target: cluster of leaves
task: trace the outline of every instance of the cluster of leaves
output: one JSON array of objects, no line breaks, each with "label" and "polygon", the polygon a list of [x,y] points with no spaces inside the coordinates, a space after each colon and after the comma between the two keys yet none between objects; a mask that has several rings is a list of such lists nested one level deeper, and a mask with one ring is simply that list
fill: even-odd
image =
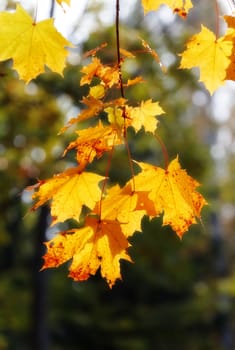
[{"label": "cluster of leaves", "polygon": [[[155,136],[158,120],[155,118],[164,113],[158,102],[150,100],[140,101],[139,105],[132,103],[125,98],[124,90],[132,85],[141,83],[143,77],[136,77],[123,82],[122,65],[125,60],[134,58],[133,54],[124,49],[120,49],[117,42],[118,54],[117,62],[108,65],[102,63],[97,54],[105,45],[93,50],[88,54],[91,58],[90,62],[82,68],[83,75],[79,85],[89,85],[89,92],[83,99],[84,109],[61,129],[62,133],[73,124],[79,125],[75,138],[64,151],[64,155],[71,150],[75,151],[77,165],[49,179],[39,181],[33,188],[34,210],[50,200],[52,225],[71,219],[75,220],[79,227],[58,233],[51,241],[45,243],[47,248],[43,268],[56,267],[72,259],[68,275],[75,280],[85,280],[96,273],[98,269],[111,287],[120,277],[120,259],[131,261],[128,251],[129,243],[128,238],[141,229],[142,218],[146,215],[152,218],[163,214],[163,225],[170,225],[181,239],[190,225],[196,223],[206,202],[202,195],[197,192],[198,182],[187,174],[185,170],[181,168],[178,157],[169,163],[163,146],[166,163],[165,168],[142,162],[134,162],[131,158],[127,133],[130,127],[137,133],[142,130]],[[38,23],[18,4],[14,13],[4,12],[0,13],[0,39],[1,45],[0,60],[13,59],[13,67],[22,79],[27,83],[43,72],[46,66],[55,72],[62,74],[69,47],[74,46],[56,30],[51,18]],[[234,79],[233,46],[235,38],[235,19],[226,15],[225,20],[228,25],[226,33],[220,38],[203,26],[200,33],[191,37],[185,50],[181,55],[180,68],[200,67],[200,79],[211,93],[225,81]],[[121,145],[125,146],[128,155],[131,177],[123,187],[109,184],[109,170],[114,149]],[[185,18],[192,5],[191,0],[141,0],[145,13],[158,9],[160,5],[167,5],[178,15]],[[87,170],[88,165],[105,154],[109,155],[105,174],[102,176]],[[161,65],[164,75],[165,70],[157,54],[146,42],[142,41],[143,48]],[[60,6],[69,6],[70,0],[56,0]],[[87,122],[92,121],[92,126],[87,127]],[[118,91],[120,97],[113,98],[109,96],[117,96]]]}]

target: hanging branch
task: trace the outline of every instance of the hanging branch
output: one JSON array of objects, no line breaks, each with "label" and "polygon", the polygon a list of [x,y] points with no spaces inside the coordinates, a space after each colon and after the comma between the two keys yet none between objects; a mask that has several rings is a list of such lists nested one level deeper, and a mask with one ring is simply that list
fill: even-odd
[{"label": "hanging branch", "polygon": [[[119,73],[119,77],[120,91],[122,98],[124,98],[124,90],[122,77],[121,64],[122,62],[120,52],[120,45],[119,28],[119,15],[120,9],[119,0],[116,0],[116,42],[117,56]],[[124,119],[125,117],[125,112],[124,114]]]}]

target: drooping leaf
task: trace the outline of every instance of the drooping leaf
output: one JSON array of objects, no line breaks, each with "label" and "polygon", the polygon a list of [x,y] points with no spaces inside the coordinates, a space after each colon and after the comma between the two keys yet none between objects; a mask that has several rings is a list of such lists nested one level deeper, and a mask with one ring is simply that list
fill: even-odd
[{"label": "drooping leaf", "polygon": [[36,202],[32,209],[36,209],[49,200],[51,200],[51,215],[53,219],[52,225],[53,224],[67,220],[72,218],[78,221],[81,213],[82,207],[86,206],[91,209],[93,209],[97,201],[99,201],[101,197],[101,191],[98,185],[103,178],[102,176],[88,172],[79,172],[79,168],[71,168],[66,171],[57,175],[50,179],[39,182],[38,191],[33,194],[33,198]]},{"label": "drooping leaf", "polygon": [[60,234],[50,241],[46,243],[47,248],[47,252],[44,257],[44,263],[43,268],[56,267],[71,259],[73,259],[69,269],[69,277],[73,278],[76,281],[82,281],[88,279],[90,275],[94,275],[100,266],[101,276],[106,279],[111,288],[117,279],[121,279],[120,268],[120,259],[124,259],[131,262],[131,259],[126,251],[130,245],[126,238],[122,233],[120,225],[117,221],[99,220],[95,218],[89,217],[86,220],[85,227]]},{"label": "drooping leaf", "polygon": [[180,68],[187,68],[200,67],[200,81],[203,82],[211,94],[220,86],[223,85],[226,78],[227,73],[227,69],[229,65],[233,46],[233,42],[228,40],[224,40],[224,36],[216,40],[214,33],[202,25],[201,32],[195,35],[191,38],[187,44],[186,50],[180,55],[182,56],[181,61]]},{"label": "drooping leaf", "polygon": [[191,224],[196,223],[196,218],[200,218],[200,213],[202,208],[206,203],[206,202],[202,195],[195,190],[199,186],[198,182],[187,174],[185,170],[181,169],[178,159],[177,157],[168,166],[167,170],[145,163],[138,163],[142,170],[135,178],[136,189],[139,191],[149,191],[148,199],[152,200],[156,211],[156,215],[160,215],[164,211],[163,222],[164,225],[170,225],[180,238],[186,232]]},{"label": "drooping leaf", "polygon": [[170,7],[173,11],[177,13],[177,12],[184,11],[185,15],[184,17],[186,16],[188,12],[192,7],[193,6],[191,0],[164,0],[166,1],[158,0],[140,0],[142,1],[142,5],[145,13],[150,12],[148,11],[158,10],[158,8],[162,5],[166,5]]},{"label": "drooping leaf", "polygon": [[69,52],[64,47],[73,45],[63,37],[55,28],[53,24],[53,19],[49,19],[36,23],[33,20],[25,10],[18,4],[14,13],[4,12],[0,12],[0,60],[13,59],[13,68],[17,70],[21,79],[25,80],[27,83],[41,73],[45,71],[45,65],[53,71],[62,75],[65,64],[65,59]]},{"label": "drooping leaf", "polygon": [[110,88],[114,85],[119,83],[119,71],[118,66],[111,66],[113,67],[103,65],[100,60],[96,57],[92,57],[92,61],[86,66],[84,66],[81,70],[81,72],[85,75],[81,78],[80,83],[80,85],[90,84],[92,81],[94,77],[95,77],[99,78],[106,87]]},{"label": "drooping leaf", "polygon": [[146,52],[150,53],[151,55],[154,59],[159,65],[164,73],[166,73],[167,69],[163,64],[160,59],[159,56],[155,50],[150,47],[150,46],[145,40],[141,39],[142,45],[145,48]]},{"label": "drooping leaf", "polygon": [[123,140],[120,137],[120,133],[118,133],[116,129],[111,126],[104,126],[100,121],[97,126],[77,131],[78,137],[75,141],[71,142],[63,154],[67,153],[67,151],[75,148],[77,151],[77,160],[80,164],[85,162],[90,163],[94,160],[95,157],[100,158],[104,152],[111,151],[115,145],[123,144]]}]

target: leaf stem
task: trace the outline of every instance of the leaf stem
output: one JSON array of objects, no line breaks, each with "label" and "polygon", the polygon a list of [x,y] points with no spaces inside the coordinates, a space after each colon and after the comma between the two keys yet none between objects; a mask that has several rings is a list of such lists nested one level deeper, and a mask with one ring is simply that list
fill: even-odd
[{"label": "leaf stem", "polygon": [[99,204],[99,220],[100,220],[103,218],[101,217],[102,213],[102,199],[108,180],[109,177],[108,177],[111,165],[114,149],[115,136],[113,141],[113,145],[109,153],[108,163],[107,164],[105,172],[105,178],[102,185],[101,190],[101,196]]},{"label": "leaf stem", "polygon": [[162,150],[163,156],[164,157],[165,169],[167,170],[169,163],[169,157],[167,149],[163,141],[161,140],[160,136],[155,133],[154,135],[156,139],[160,145]]},{"label": "leaf stem", "polygon": [[[119,27],[119,21],[120,5],[119,0],[116,0],[116,40],[117,58],[118,62],[119,78],[120,89],[121,97],[124,98],[124,90],[122,77],[121,64],[122,63],[120,51],[120,44]],[[125,114],[124,117],[125,119]]]},{"label": "leaf stem", "polygon": [[219,1],[215,0],[215,32],[216,40],[218,39],[219,35],[219,9],[218,2]]},{"label": "leaf stem", "polygon": [[[116,41],[117,57],[118,67],[119,77],[120,93],[122,98],[125,99],[124,88],[122,76],[122,67],[121,69],[122,61],[120,51],[120,41],[119,28],[119,24],[120,18],[119,20],[120,8],[120,4],[119,0],[116,0],[116,26],[115,24],[116,30]],[[123,110],[124,128],[123,135],[127,152],[130,169],[131,174],[133,183],[133,191],[135,191],[134,168],[133,170],[133,168],[132,159],[129,144],[127,139],[126,122],[126,110],[125,105],[122,110]]]}]

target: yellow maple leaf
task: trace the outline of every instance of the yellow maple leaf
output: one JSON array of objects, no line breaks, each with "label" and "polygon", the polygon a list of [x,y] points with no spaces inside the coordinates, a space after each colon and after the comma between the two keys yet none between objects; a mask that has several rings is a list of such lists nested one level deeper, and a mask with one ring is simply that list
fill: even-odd
[{"label": "yellow maple leaf", "polygon": [[220,86],[223,85],[226,78],[227,73],[227,69],[229,65],[233,46],[233,42],[228,40],[224,40],[224,36],[216,40],[214,33],[202,25],[201,32],[197,34],[192,37],[187,44],[186,50],[180,55],[182,57],[181,60],[180,68],[187,68],[200,67],[200,81],[203,82],[211,94]]},{"label": "yellow maple leaf", "polygon": [[89,94],[89,96],[91,96],[96,99],[102,99],[104,97],[105,93],[105,87],[101,84],[100,84],[90,87]]},{"label": "yellow maple leaf", "polygon": [[186,232],[191,224],[196,223],[196,218],[199,218],[202,207],[207,203],[201,194],[194,190],[199,186],[198,182],[187,174],[185,170],[181,169],[178,159],[177,157],[168,166],[167,170],[144,163],[138,163],[142,170],[135,178],[136,187],[138,191],[149,191],[148,198],[152,200],[156,211],[156,215],[160,215],[164,211],[163,221],[163,225],[170,225],[180,238]]},{"label": "yellow maple leaf", "polygon": [[17,70],[21,79],[25,80],[27,83],[41,73],[45,71],[45,65],[55,72],[62,74],[65,64],[65,59],[68,53],[64,46],[72,46],[72,44],[63,37],[55,28],[53,24],[53,19],[49,19],[36,23],[33,20],[25,10],[18,4],[14,13],[2,12],[0,14],[0,25],[1,29],[0,34],[0,60],[13,59],[13,68]]},{"label": "yellow maple leaf", "polygon": [[187,13],[192,7],[193,6],[191,0],[164,0],[166,1],[158,0],[140,0],[142,1],[142,5],[144,9],[145,14],[146,13],[150,11],[158,10],[158,8],[162,5],[166,5],[170,7],[175,13],[180,12],[180,10],[184,10],[185,14],[184,18],[187,14]]},{"label": "yellow maple leaf", "polygon": [[101,276],[106,279],[111,288],[117,279],[121,279],[120,268],[120,259],[124,259],[131,262],[131,259],[126,251],[130,245],[126,238],[122,233],[120,225],[117,221],[99,220],[89,216],[86,220],[86,226],[82,228],[69,231],[58,235],[50,241],[46,242],[47,252],[44,256],[44,263],[43,268],[56,267],[71,259],[73,259],[69,269],[69,277],[73,278],[76,281],[82,281],[88,279],[90,275],[94,275],[100,266]]},{"label": "yellow maple leaf", "polygon": [[62,6],[62,4],[63,2],[67,4],[68,5],[70,5],[70,0],[56,0],[58,4]]},{"label": "yellow maple leaf", "polygon": [[164,113],[163,109],[160,106],[158,102],[154,102],[150,99],[146,101],[142,101],[140,106],[132,108],[130,106],[128,112],[130,116],[130,125],[136,130],[134,131],[139,131],[142,127],[143,126],[146,132],[149,132],[154,133],[157,127],[158,120],[154,117]]},{"label": "yellow maple leaf", "polygon": [[100,200],[101,196],[101,191],[98,185],[103,178],[102,176],[88,172],[79,173],[78,168],[71,168],[64,172],[56,175],[49,179],[39,182],[38,191],[34,193],[32,198],[37,201],[32,208],[34,210],[46,202],[51,199],[51,213],[53,220],[52,224],[65,221],[72,218],[78,221],[81,213],[82,207],[86,206],[92,210],[95,206],[96,202]]},{"label": "yellow maple leaf", "polygon": [[141,231],[141,221],[146,212],[143,207],[138,208],[138,194],[132,191],[132,187],[131,180],[122,188],[118,185],[113,186],[109,189],[105,198],[98,204],[94,210],[97,215],[101,214],[101,218],[105,220],[116,220],[120,223],[122,231],[126,237],[133,235],[135,231]]}]

